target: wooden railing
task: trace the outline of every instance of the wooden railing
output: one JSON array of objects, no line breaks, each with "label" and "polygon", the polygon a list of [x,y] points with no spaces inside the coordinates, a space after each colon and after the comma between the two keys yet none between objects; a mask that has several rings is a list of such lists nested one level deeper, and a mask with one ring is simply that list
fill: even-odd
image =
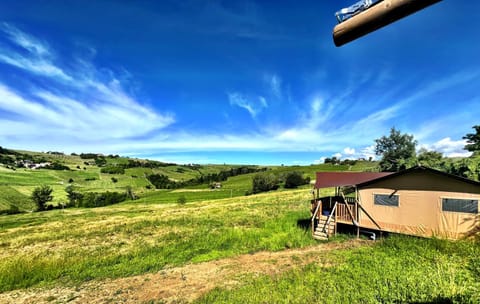
[{"label": "wooden railing", "polygon": [[328,234],[330,233],[326,231],[327,227],[329,227],[330,223],[331,219],[332,221],[332,216],[334,219],[336,215],[335,214],[338,203],[336,201],[329,216],[328,217],[327,221],[326,221],[322,230],[324,232]]},{"label": "wooden railing", "polygon": [[350,213],[347,209],[347,204],[342,204],[342,203],[337,205],[337,220],[342,221],[347,221],[345,222],[353,221],[357,219],[357,211],[354,204],[347,203],[350,210]]},{"label": "wooden railing", "polygon": [[315,218],[317,218],[317,215],[319,211],[319,209],[321,213],[321,208],[322,202],[320,201],[318,201],[314,212],[313,212],[311,220],[312,234],[312,236],[315,231]]}]

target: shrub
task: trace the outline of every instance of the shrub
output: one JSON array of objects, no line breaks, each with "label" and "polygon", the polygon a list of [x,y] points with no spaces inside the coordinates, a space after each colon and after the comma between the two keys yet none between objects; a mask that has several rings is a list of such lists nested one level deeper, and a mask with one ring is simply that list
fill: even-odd
[{"label": "shrub", "polygon": [[81,193],[77,192],[74,191],[74,187],[72,185],[68,185],[65,190],[67,193],[68,202],[66,206],[67,207],[74,207],[72,206],[79,207],[81,204],[81,202],[83,198],[83,196]]},{"label": "shrub", "polygon": [[285,179],[285,183],[284,187],[287,188],[296,188],[299,186],[307,184],[310,182],[310,178],[303,178],[303,174],[297,171],[287,172]]},{"label": "shrub", "polygon": [[84,194],[81,200],[80,207],[92,208],[106,206],[119,203],[126,199],[126,193],[110,192],[99,193],[93,192],[89,192]]},{"label": "shrub", "polygon": [[279,182],[277,177],[272,173],[259,173],[254,176],[252,182],[252,193],[254,194],[278,189],[279,185]]},{"label": "shrub", "polygon": [[54,191],[53,190],[50,186],[44,185],[41,186],[36,188],[35,188],[31,196],[32,201],[36,204],[37,208],[37,211],[41,211],[46,210],[46,203],[52,200],[53,198],[54,197],[50,194]]},{"label": "shrub", "polygon": [[65,170],[69,171],[70,169],[69,167],[61,164],[57,162],[55,162],[49,165],[47,165],[43,168],[47,169],[54,170]]},{"label": "shrub", "polygon": [[102,173],[113,174],[123,174],[125,173],[125,169],[123,167],[117,166],[109,166],[101,168],[100,172]]},{"label": "shrub", "polygon": [[111,181],[114,183],[117,183],[118,181],[118,179],[114,177],[111,177]]},{"label": "shrub", "polygon": [[180,195],[182,196],[178,197],[177,202],[179,204],[186,204],[186,200],[187,202],[185,195]]},{"label": "shrub", "polygon": [[0,215],[2,214],[11,215],[15,214],[24,213],[18,208],[19,207],[15,205],[11,205],[10,204],[9,209],[4,210],[0,210]]},{"label": "shrub", "polygon": [[153,175],[148,175],[147,178],[157,189],[173,189],[177,187],[176,183],[168,178],[168,176],[161,174],[151,174]]}]

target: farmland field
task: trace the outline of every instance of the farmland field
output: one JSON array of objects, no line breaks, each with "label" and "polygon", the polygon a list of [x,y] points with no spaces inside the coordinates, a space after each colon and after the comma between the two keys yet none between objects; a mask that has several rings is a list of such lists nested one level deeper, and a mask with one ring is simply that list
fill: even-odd
[{"label": "farmland field", "polygon": [[[355,239],[350,235],[340,235],[323,243],[311,238],[309,223],[310,187],[306,185],[294,190],[284,189],[261,194],[244,196],[251,187],[253,173],[229,177],[220,189],[210,190],[207,184],[175,189],[152,189],[145,175],[155,173],[168,174],[176,179],[188,179],[199,175],[198,171],[181,165],[162,168],[129,168],[113,183],[111,174],[101,173],[99,167],[82,163],[78,158],[66,157],[64,163],[75,169],[69,171],[20,169],[12,170],[1,168],[0,173],[0,208],[6,209],[14,207],[27,213],[0,215],[0,303],[182,303],[186,302],[215,303],[480,303],[480,286],[479,239],[453,241],[394,236],[376,242]],[[123,191],[130,186],[139,198],[101,208],[72,208],[38,212],[27,212],[35,208],[29,197],[36,185],[47,184],[54,189],[54,204],[67,199],[65,189],[70,178],[74,186],[82,191]],[[269,167],[267,172],[279,175],[298,170],[313,179],[315,171],[360,170],[374,170],[375,163],[361,162],[354,166],[315,165],[303,167]],[[205,172],[215,173],[232,167],[211,165],[200,168]]]},{"label": "farmland field", "polygon": [[[338,300],[354,303],[396,303],[401,302],[478,303],[480,267],[477,257],[480,252],[478,244],[474,241],[451,242],[444,240],[431,240],[408,237],[395,237],[377,242],[365,241],[352,245],[349,236],[343,236],[323,244],[311,239],[307,225],[309,216],[308,204],[309,190],[302,189],[249,196],[182,204],[132,201],[114,206],[91,209],[70,209],[0,217],[0,276],[1,288],[0,301],[15,303],[21,298],[26,302],[72,301],[80,303],[86,299],[100,297],[106,302],[133,301],[197,301],[203,303],[258,303],[265,299],[282,303],[338,303]],[[169,282],[187,286],[199,281],[205,269],[217,269],[200,294],[187,288],[174,295],[172,290],[164,294],[152,293],[138,285],[140,281],[153,289]],[[239,264],[249,260],[248,269],[242,269]],[[239,271],[224,272],[229,266]],[[107,288],[99,294],[99,285]],[[137,286],[134,293],[128,286]],[[215,273],[223,280],[214,279]]]}]

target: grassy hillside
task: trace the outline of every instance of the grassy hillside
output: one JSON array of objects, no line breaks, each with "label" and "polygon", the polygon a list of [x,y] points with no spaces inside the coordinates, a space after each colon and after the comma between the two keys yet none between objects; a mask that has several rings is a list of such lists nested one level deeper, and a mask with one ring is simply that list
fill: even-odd
[{"label": "grassy hillside", "polygon": [[[68,185],[72,185],[78,192],[98,192],[113,191],[122,192],[130,187],[143,202],[154,203],[170,203],[177,202],[180,197],[185,198],[187,202],[201,201],[211,199],[226,198],[242,196],[251,189],[254,173],[233,176],[222,182],[222,188],[211,191],[207,183],[196,185],[188,186],[183,189],[171,190],[156,190],[146,176],[153,174],[167,175],[170,180],[179,182],[186,181],[205,175],[218,173],[242,166],[228,165],[187,165],[165,164],[144,160],[113,156],[100,157],[104,162],[101,167],[95,158],[82,158],[78,155],[65,155],[57,153],[42,153],[26,151],[11,151],[11,154],[3,154],[15,161],[28,159],[35,163],[45,162],[56,163],[66,166],[71,170],[60,170],[19,168],[14,165],[0,164],[0,187],[9,187],[4,191],[0,191],[0,214],[11,210],[26,211],[32,211],[34,207],[29,199],[34,188],[44,184],[53,187],[53,206],[68,201],[65,189]],[[324,164],[307,166],[274,166],[268,167],[269,172],[280,176],[292,171],[298,171],[314,180],[316,171],[358,171],[375,170],[376,162],[358,162],[353,166]],[[123,166],[133,161],[145,166],[139,167],[126,168],[124,174],[109,174],[101,172],[103,166]]]},{"label": "grassy hillside", "polygon": [[[229,165],[144,167],[127,168],[124,174],[104,174],[93,159],[87,160],[74,156],[34,154],[35,157],[63,159],[61,163],[72,169],[67,171],[19,168],[15,170],[0,166],[0,208],[7,210],[16,208],[27,211],[34,208],[28,197],[37,185],[46,184],[53,187],[56,202],[66,199],[65,188],[69,182],[82,191],[121,191],[130,186],[139,195],[139,199],[105,207],[89,209],[77,208],[0,216],[0,303],[7,295],[15,297],[24,291],[18,289],[33,287],[58,289],[67,286],[81,286],[86,282],[100,285],[104,278],[122,278],[162,271],[173,267],[233,257],[240,257],[261,251],[282,251],[293,248],[305,248],[306,252],[318,243],[311,236],[309,226],[309,185],[293,191],[284,189],[257,195],[243,196],[250,188],[254,173],[235,176],[222,183],[222,189],[210,190],[207,184],[172,190],[146,189],[150,184],[145,175],[156,173],[168,175],[172,179],[181,180],[229,169]],[[279,269],[275,274],[234,276],[229,278],[235,285],[223,285],[195,300],[200,303],[345,303],[478,303],[480,299],[480,265],[478,261],[480,250],[478,240],[453,242],[445,240],[425,239],[399,236],[356,248],[347,248],[322,252],[320,257],[297,264],[299,258],[292,254],[288,269]],[[313,179],[316,171],[361,171],[374,169],[375,163],[359,162],[353,166],[318,165],[269,167],[269,172],[279,175],[298,170]],[[130,161],[125,158],[112,157],[105,160],[111,165]],[[341,236],[328,242],[341,244],[347,236]],[[47,302],[56,297],[45,297],[42,301]],[[184,198],[187,203],[178,203],[180,197]],[[36,289],[27,293],[34,294],[41,289]]]},{"label": "grassy hillside", "polygon": [[96,209],[71,209],[16,215],[0,216],[0,291],[42,284],[57,284],[62,282],[81,281],[98,278],[127,276],[140,273],[157,271],[169,265],[181,265],[188,262],[197,262],[262,250],[279,250],[289,247],[299,247],[316,243],[298,222],[309,218],[308,191],[293,191],[180,205],[176,204],[146,204],[141,201],[132,201],[128,203]]},{"label": "grassy hillside", "polygon": [[[311,237],[308,227],[309,217],[308,190],[293,190],[227,199],[182,204],[156,204],[146,198],[117,205],[93,209],[70,209],[36,213],[0,216],[0,303],[4,292],[9,291],[34,286],[50,289],[65,286],[81,286],[82,282],[99,282],[104,278],[119,278],[148,273],[154,273],[171,267],[220,259],[261,251],[278,251],[290,248],[301,248],[318,244]],[[237,282],[234,286],[216,288],[196,301],[203,303],[326,303],[478,303],[480,292],[479,244],[474,241],[452,241],[407,237],[395,237],[359,248],[323,252],[317,261],[272,275],[244,275],[231,278]],[[291,262],[295,266],[296,260],[293,255]],[[343,242],[341,238],[329,242]]]}]

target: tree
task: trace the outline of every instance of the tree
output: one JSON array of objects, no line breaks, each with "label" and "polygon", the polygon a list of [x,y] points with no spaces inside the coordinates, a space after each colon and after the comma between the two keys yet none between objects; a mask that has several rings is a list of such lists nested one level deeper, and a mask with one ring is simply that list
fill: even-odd
[{"label": "tree", "polygon": [[418,161],[421,165],[442,170],[444,168],[445,162],[444,162],[442,153],[435,151],[429,151],[425,148],[421,148],[418,153],[417,158]]},{"label": "tree", "polygon": [[464,149],[471,152],[479,152],[480,150],[480,125],[476,125],[471,128],[474,128],[476,132],[475,134],[471,133],[466,134],[462,139],[466,139],[467,141],[467,145],[465,145]]},{"label": "tree", "polygon": [[53,196],[50,194],[54,191],[53,190],[50,186],[44,185],[35,188],[32,193],[31,197],[32,201],[36,204],[37,208],[37,211],[41,211],[46,210],[46,203],[53,200]]},{"label": "tree", "polygon": [[310,182],[310,180],[307,176],[307,178],[303,178],[303,174],[297,171],[287,172],[285,179],[285,183],[284,187],[287,188],[296,188],[299,186],[306,184]]},{"label": "tree", "polygon": [[65,190],[67,193],[68,202],[67,206],[70,207],[74,207],[72,206],[79,207],[81,204],[81,202],[83,198],[83,196],[81,193],[77,192],[75,192],[75,187],[74,189],[73,185],[68,185],[65,189]]},{"label": "tree", "polygon": [[380,163],[380,167],[382,171],[387,171],[394,172],[406,169],[414,165],[415,163],[415,150],[417,142],[414,138],[413,135],[403,134],[398,130],[393,127],[390,131],[390,135],[388,137],[384,136],[375,140],[376,145],[375,150],[376,155],[382,156]]},{"label": "tree", "polygon": [[259,173],[254,176],[252,182],[252,191],[254,194],[278,189],[279,185],[278,186],[279,182],[278,179],[274,174],[270,173]]}]

